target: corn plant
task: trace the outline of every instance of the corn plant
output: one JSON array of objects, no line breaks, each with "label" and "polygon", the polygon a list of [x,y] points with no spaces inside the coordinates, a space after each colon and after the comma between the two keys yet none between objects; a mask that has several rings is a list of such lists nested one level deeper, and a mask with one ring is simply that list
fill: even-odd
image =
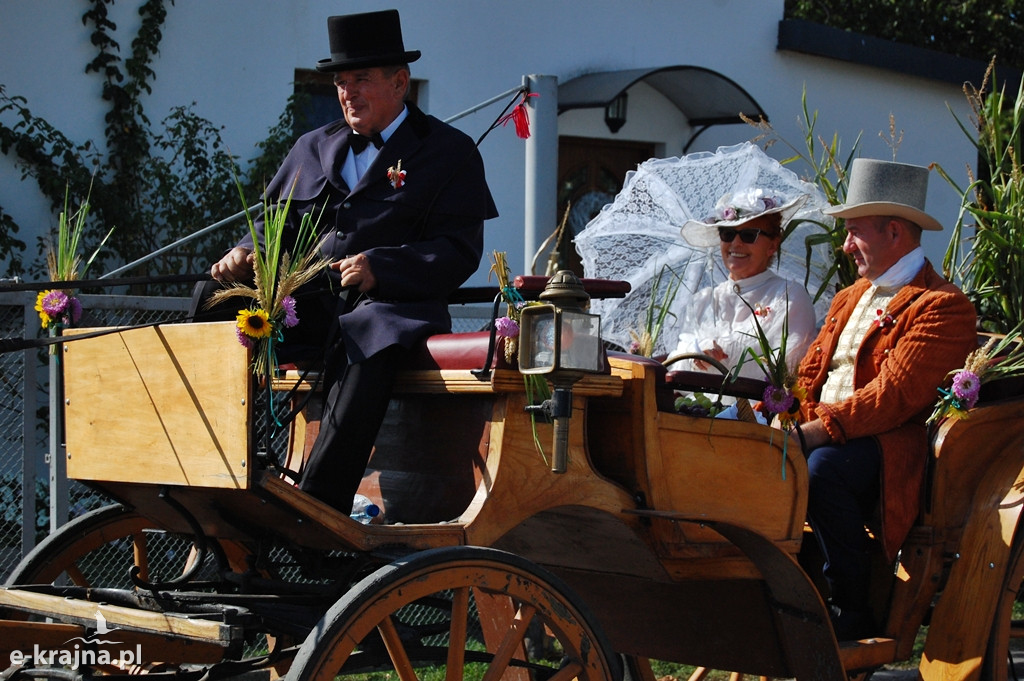
[{"label": "corn plant", "polygon": [[1024,123],[1024,79],[1020,84],[1015,97],[1010,97],[1004,88],[986,91],[995,71],[991,63],[980,88],[968,84],[963,88],[972,112],[970,126],[954,115],[958,124],[977,149],[979,167],[977,172],[967,165],[968,185],[963,190],[944,168],[937,167],[938,172],[962,195],[961,208],[943,260],[943,274],[962,288],[975,305],[983,330],[996,333],[1006,333],[1017,326],[1024,317],[1024,162],[1021,136]]}]

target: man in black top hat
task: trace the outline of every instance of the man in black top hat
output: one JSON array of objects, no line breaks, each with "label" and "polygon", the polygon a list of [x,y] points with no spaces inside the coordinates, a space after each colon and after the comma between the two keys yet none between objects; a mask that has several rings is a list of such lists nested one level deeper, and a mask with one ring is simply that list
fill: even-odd
[{"label": "man in black top hat", "polygon": [[[331,263],[329,275],[335,291],[346,286],[349,299],[334,309],[309,305],[300,314],[300,330],[322,343],[327,335],[340,339],[330,350],[325,371],[327,392],[320,429],[302,476],[299,488],[348,513],[389,403],[395,373],[411,346],[426,336],[451,331],[446,299],[477,270],[483,250],[483,221],[498,215],[485,180],[482,158],[469,137],[405,101],[410,81],[409,63],[420,57],[420,52],[405,49],[397,10],[328,17],[331,57],[317,62],[318,71],[333,73],[344,118],[300,137],[265,192],[274,199],[292,194],[289,239],[305,213],[326,207],[319,232],[328,235],[320,249]],[[247,236],[210,269],[217,282],[251,279],[253,241]],[[337,326],[329,331],[320,320],[336,320]],[[257,236],[262,240],[262,224],[257,225]]]}]

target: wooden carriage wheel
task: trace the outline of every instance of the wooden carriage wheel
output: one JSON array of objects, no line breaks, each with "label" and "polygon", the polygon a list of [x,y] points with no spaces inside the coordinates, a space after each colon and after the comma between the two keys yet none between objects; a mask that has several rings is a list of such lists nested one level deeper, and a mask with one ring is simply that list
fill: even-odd
[{"label": "wooden carriage wheel", "polygon": [[[559,579],[521,557],[490,548],[452,547],[424,551],[382,567],[355,585],[328,612],[300,648],[289,673],[296,681],[328,681],[338,675],[376,670],[394,670],[401,681],[415,681],[428,669],[442,669],[446,681],[462,679],[467,665],[482,665],[484,681],[503,679],[534,679],[538,681],[619,681],[621,665],[583,605]],[[525,646],[529,631],[544,631],[555,641],[549,646]],[[482,632],[476,625],[482,619]]]},{"label": "wooden carriage wheel", "polygon": [[[190,538],[171,534],[154,528],[153,523],[136,512],[121,505],[115,504],[86,513],[64,525],[37,545],[11,572],[5,585],[52,584],[92,588],[130,589],[132,585],[128,570],[134,565],[140,578],[173,578],[189,571],[196,555]],[[118,631],[113,637],[119,640],[139,640],[145,659],[137,660],[130,673],[142,673],[173,668],[180,662],[210,663],[222,660],[224,651],[220,646],[191,643],[175,644],[164,642],[158,647],[151,646],[146,638],[136,639],[129,633]],[[232,567],[243,565],[248,552],[243,545],[221,541],[216,548]],[[5,613],[8,619],[25,617],[17,612]],[[119,671],[99,666],[98,671]]]},{"label": "wooden carriage wheel", "polygon": [[121,563],[121,574],[114,576],[113,572],[117,554],[134,556],[144,570],[148,567],[147,532],[153,526],[145,518],[120,505],[110,505],[88,512],[64,525],[41,542],[16,566],[8,578],[7,585],[52,583],[65,578],[69,584],[85,587],[111,586],[127,574],[128,564]]}]

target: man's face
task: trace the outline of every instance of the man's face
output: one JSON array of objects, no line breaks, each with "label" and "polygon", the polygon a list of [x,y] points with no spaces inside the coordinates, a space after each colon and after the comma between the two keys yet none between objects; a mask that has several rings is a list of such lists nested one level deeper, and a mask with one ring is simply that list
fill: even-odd
[{"label": "man's face", "polygon": [[346,120],[355,132],[368,136],[381,131],[389,125],[402,110],[404,96],[407,89],[409,74],[405,69],[375,67],[371,68],[337,72],[334,77],[342,110]]},{"label": "man's face", "polygon": [[859,275],[872,281],[885,272],[905,254],[898,247],[898,235],[894,232],[901,226],[885,217],[867,216],[846,219],[845,225],[847,233],[842,249],[852,257],[857,267]]}]

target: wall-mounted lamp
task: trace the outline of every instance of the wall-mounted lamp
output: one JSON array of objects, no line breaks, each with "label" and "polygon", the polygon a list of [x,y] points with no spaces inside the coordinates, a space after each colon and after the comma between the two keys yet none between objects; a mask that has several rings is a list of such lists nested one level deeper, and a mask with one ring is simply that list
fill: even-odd
[{"label": "wall-mounted lamp", "polygon": [[617,133],[620,128],[626,123],[627,105],[627,93],[623,91],[605,107],[604,119],[607,126],[612,133]]},{"label": "wall-mounted lamp", "polygon": [[600,330],[600,316],[583,311],[590,298],[579,279],[571,271],[563,270],[552,276],[540,298],[545,304],[528,306],[522,309],[519,351],[519,368],[523,374],[544,374],[554,388],[552,398],[541,405],[532,408],[543,412],[554,420],[554,452],[552,458],[552,471],[560,473],[566,471],[568,444],[568,422],[572,409],[571,386],[587,373],[598,373],[604,370],[604,353]]}]

